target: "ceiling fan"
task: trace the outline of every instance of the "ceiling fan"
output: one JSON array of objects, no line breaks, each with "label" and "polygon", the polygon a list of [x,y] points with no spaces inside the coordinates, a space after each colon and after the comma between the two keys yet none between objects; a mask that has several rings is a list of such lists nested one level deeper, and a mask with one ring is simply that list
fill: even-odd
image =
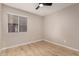
[{"label": "ceiling fan", "polygon": [[39,3],[39,4],[36,8],[37,11],[40,7],[47,6],[52,6],[52,3]]}]

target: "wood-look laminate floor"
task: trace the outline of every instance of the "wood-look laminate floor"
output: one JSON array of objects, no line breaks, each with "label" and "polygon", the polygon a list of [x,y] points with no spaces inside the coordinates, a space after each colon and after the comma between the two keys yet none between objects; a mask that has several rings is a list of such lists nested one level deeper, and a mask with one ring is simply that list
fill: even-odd
[{"label": "wood-look laminate floor", "polygon": [[79,56],[79,52],[74,51],[60,46],[54,44],[44,41],[41,41],[34,43],[22,46],[17,47],[4,50],[0,52],[0,55],[3,56]]}]

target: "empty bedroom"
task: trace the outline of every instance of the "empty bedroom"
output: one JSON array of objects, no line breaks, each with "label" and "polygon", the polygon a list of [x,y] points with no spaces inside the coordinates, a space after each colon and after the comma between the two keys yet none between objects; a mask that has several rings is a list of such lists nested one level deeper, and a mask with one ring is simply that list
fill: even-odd
[{"label": "empty bedroom", "polygon": [[78,47],[79,43],[79,3],[0,3],[0,56],[79,56],[79,45]]}]

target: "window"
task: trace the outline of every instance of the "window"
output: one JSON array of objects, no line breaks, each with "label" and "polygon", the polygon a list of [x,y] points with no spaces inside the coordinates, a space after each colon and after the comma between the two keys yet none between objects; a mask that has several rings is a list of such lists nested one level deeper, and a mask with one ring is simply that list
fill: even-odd
[{"label": "window", "polygon": [[27,32],[27,18],[25,17],[14,15],[8,14],[8,32]]}]

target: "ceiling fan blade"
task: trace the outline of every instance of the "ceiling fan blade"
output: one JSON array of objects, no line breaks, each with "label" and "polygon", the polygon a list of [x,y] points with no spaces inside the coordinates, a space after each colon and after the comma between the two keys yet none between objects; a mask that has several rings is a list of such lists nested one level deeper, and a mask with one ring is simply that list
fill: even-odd
[{"label": "ceiling fan blade", "polygon": [[52,3],[43,3],[43,5],[48,6],[52,6]]},{"label": "ceiling fan blade", "polygon": [[40,6],[38,6],[37,5],[36,10],[39,9]]}]

